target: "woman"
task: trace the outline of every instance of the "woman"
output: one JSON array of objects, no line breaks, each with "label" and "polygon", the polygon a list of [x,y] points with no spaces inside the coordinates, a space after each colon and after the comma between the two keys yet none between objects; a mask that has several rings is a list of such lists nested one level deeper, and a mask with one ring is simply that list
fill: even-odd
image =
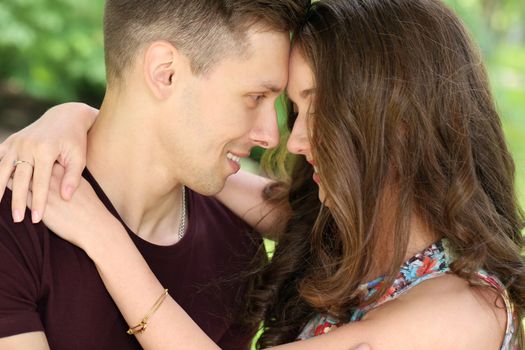
[{"label": "woman", "polygon": [[[247,315],[252,322],[264,321],[264,331],[258,346],[280,349],[347,349],[365,341],[375,349],[517,349],[523,346],[522,318],[525,306],[525,265],[522,255],[524,222],[517,203],[514,186],[514,165],[506,146],[483,67],[463,27],[454,14],[437,0],[327,0],[314,3],[303,28],[296,35],[290,62],[288,94],[293,103],[293,128],[287,144],[289,151],[300,156],[289,195],[293,209],[270,264],[260,271],[260,285],[253,291]],[[143,310],[133,310],[134,298],[144,291],[162,288],[119,225],[108,225],[100,235],[119,240],[118,251],[111,251],[94,236],[68,229],[65,219],[53,214],[67,209],[76,222],[87,220],[85,212],[107,219],[107,212],[86,207],[94,194],[84,181],[72,201],[63,203],[57,195],[61,169],[57,169],[44,222],[58,234],[84,249],[94,259],[108,289],[131,326],[143,316]],[[137,336],[145,348],[216,348],[169,295],[158,308],[153,308],[157,331],[161,334],[148,331]],[[317,183],[319,200],[313,202],[312,185]],[[114,257],[126,257],[126,267],[120,266]]]}]

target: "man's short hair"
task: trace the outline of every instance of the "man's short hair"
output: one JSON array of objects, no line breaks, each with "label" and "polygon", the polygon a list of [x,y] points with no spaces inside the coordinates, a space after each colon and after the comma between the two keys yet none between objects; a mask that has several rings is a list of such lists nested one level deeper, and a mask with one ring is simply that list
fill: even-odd
[{"label": "man's short hair", "polygon": [[302,22],[311,0],[106,0],[104,23],[104,35],[107,78],[109,83],[120,80],[124,71],[132,62],[139,50],[157,40],[165,40],[170,42],[191,60],[193,73],[198,74],[204,73],[228,53],[243,53],[245,49],[246,31],[255,24],[261,25],[266,29],[285,32],[293,31]]}]

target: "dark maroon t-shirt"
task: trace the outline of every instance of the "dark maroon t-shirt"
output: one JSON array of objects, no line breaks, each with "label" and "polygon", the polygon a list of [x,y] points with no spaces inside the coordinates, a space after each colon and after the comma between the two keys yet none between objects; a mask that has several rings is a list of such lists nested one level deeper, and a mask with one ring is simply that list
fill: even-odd
[{"label": "dark maroon t-shirt", "polygon": [[[0,204],[0,338],[35,331],[44,331],[52,350],[95,349],[99,350],[136,349],[141,348],[134,337],[126,334],[128,327],[104,286],[93,263],[82,250],[55,235],[42,224],[31,224],[28,212],[23,223],[14,224],[11,217],[11,192],[7,190]],[[213,198],[203,196],[188,190],[189,221],[186,234],[177,244],[170,246],[158,246],[143,240],[128,229],[130,236],[161,283],[202,329],[223,349],[248,349],[253,331],[234,326],[233,317],[242,298],[245,282],[239,276],[253,257],[260,239],[245,223]],[[106,207],[118,218],[116,211],[89,172],[85,171],[84,176],[91,184]],[[97,230],[97,223],[93,221],[92,229]]]}]

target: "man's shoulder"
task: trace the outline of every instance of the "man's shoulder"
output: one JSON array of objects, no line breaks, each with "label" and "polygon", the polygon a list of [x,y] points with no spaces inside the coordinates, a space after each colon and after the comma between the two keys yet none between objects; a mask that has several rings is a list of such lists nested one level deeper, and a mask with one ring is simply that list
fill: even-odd
[{"label": "man's shoulder", "polygon": [[48,231],[43,223],[35,224],[31,223],[31,214],[28,208],[26,210],[24,220],[19,223],[15,223],[13,219],[11,207],[12,199],[12,192],[7,188],[0,202],[0,249],[4,250],[8,250],[12,253],[16,250],[34,250],[43,245],[44,236]]},{"label": "man's shoulder", "polygon": [[0,202],[0,275],[2,279],[0,286],[0,337],[5,337],[23,333],[43,330],[35,305],[41,294],[43,264],[44,260],[44,249],[46,238],[38,228],[41,224],[35,225],[31,223],[30,214],[26,213],[26,218],[20,223],[14,223],[11,214],[11,191],[7,190]]}]

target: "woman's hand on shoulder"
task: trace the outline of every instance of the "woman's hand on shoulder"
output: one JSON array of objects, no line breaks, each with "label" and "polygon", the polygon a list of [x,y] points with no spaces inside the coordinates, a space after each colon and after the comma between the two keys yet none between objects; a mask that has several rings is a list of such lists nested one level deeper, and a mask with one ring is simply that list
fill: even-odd
[{"label": "woman's hand on shoulder", "polygon": [[[61,184],[60,192],[63,198],[69,199],[78,186],[86,162],[87,132],[95,121],[98,110],[81,103],[67,103],[53,107],[49,110],[37,121],[6,139],[0,146],[0,200],[3,195],[8,182],[12,177],[12,208],[14,222],[23,221],[29,188],[32,187],[32,219],[35,223],[41,220],[45,210],[49,185],[53,165],[56,161],[63,166],[65,170]],[[17,160],[21,162],[16,167],[13,163]]]},{"label": "woman's hand on shoulder", "polygon": [[[49,229],[60,237],[85,250],[90,256],[93,249],[98,249],[103,243],[103,239],[112,239],[114,233],[118,234],[126,231],[121,224],[107,209],[98,197],[91,185],[83,178],[81,178],[78,188],[70,200],[66,201],[60,196],[60,183],[64,176],[65,170],[61,165],[55,164],[52,169],[46,210],[43,217],[43,222]],[[31,208],[31,199],[32,195],[29,191],[27,205]]]},{"label": "woman's hand on shoulder", "polygon": [[228,178],[222,191],[215,196],[220,201],[234,213],[245,221],[266,238],[274,239],[275,229],[280,219],[282,220],[282,213],[278,213],[275,206],[264,199],[263,193],[266,187],[273,182],[272,180],[246,171],[241,170],[236,174],[232,175]]}]

